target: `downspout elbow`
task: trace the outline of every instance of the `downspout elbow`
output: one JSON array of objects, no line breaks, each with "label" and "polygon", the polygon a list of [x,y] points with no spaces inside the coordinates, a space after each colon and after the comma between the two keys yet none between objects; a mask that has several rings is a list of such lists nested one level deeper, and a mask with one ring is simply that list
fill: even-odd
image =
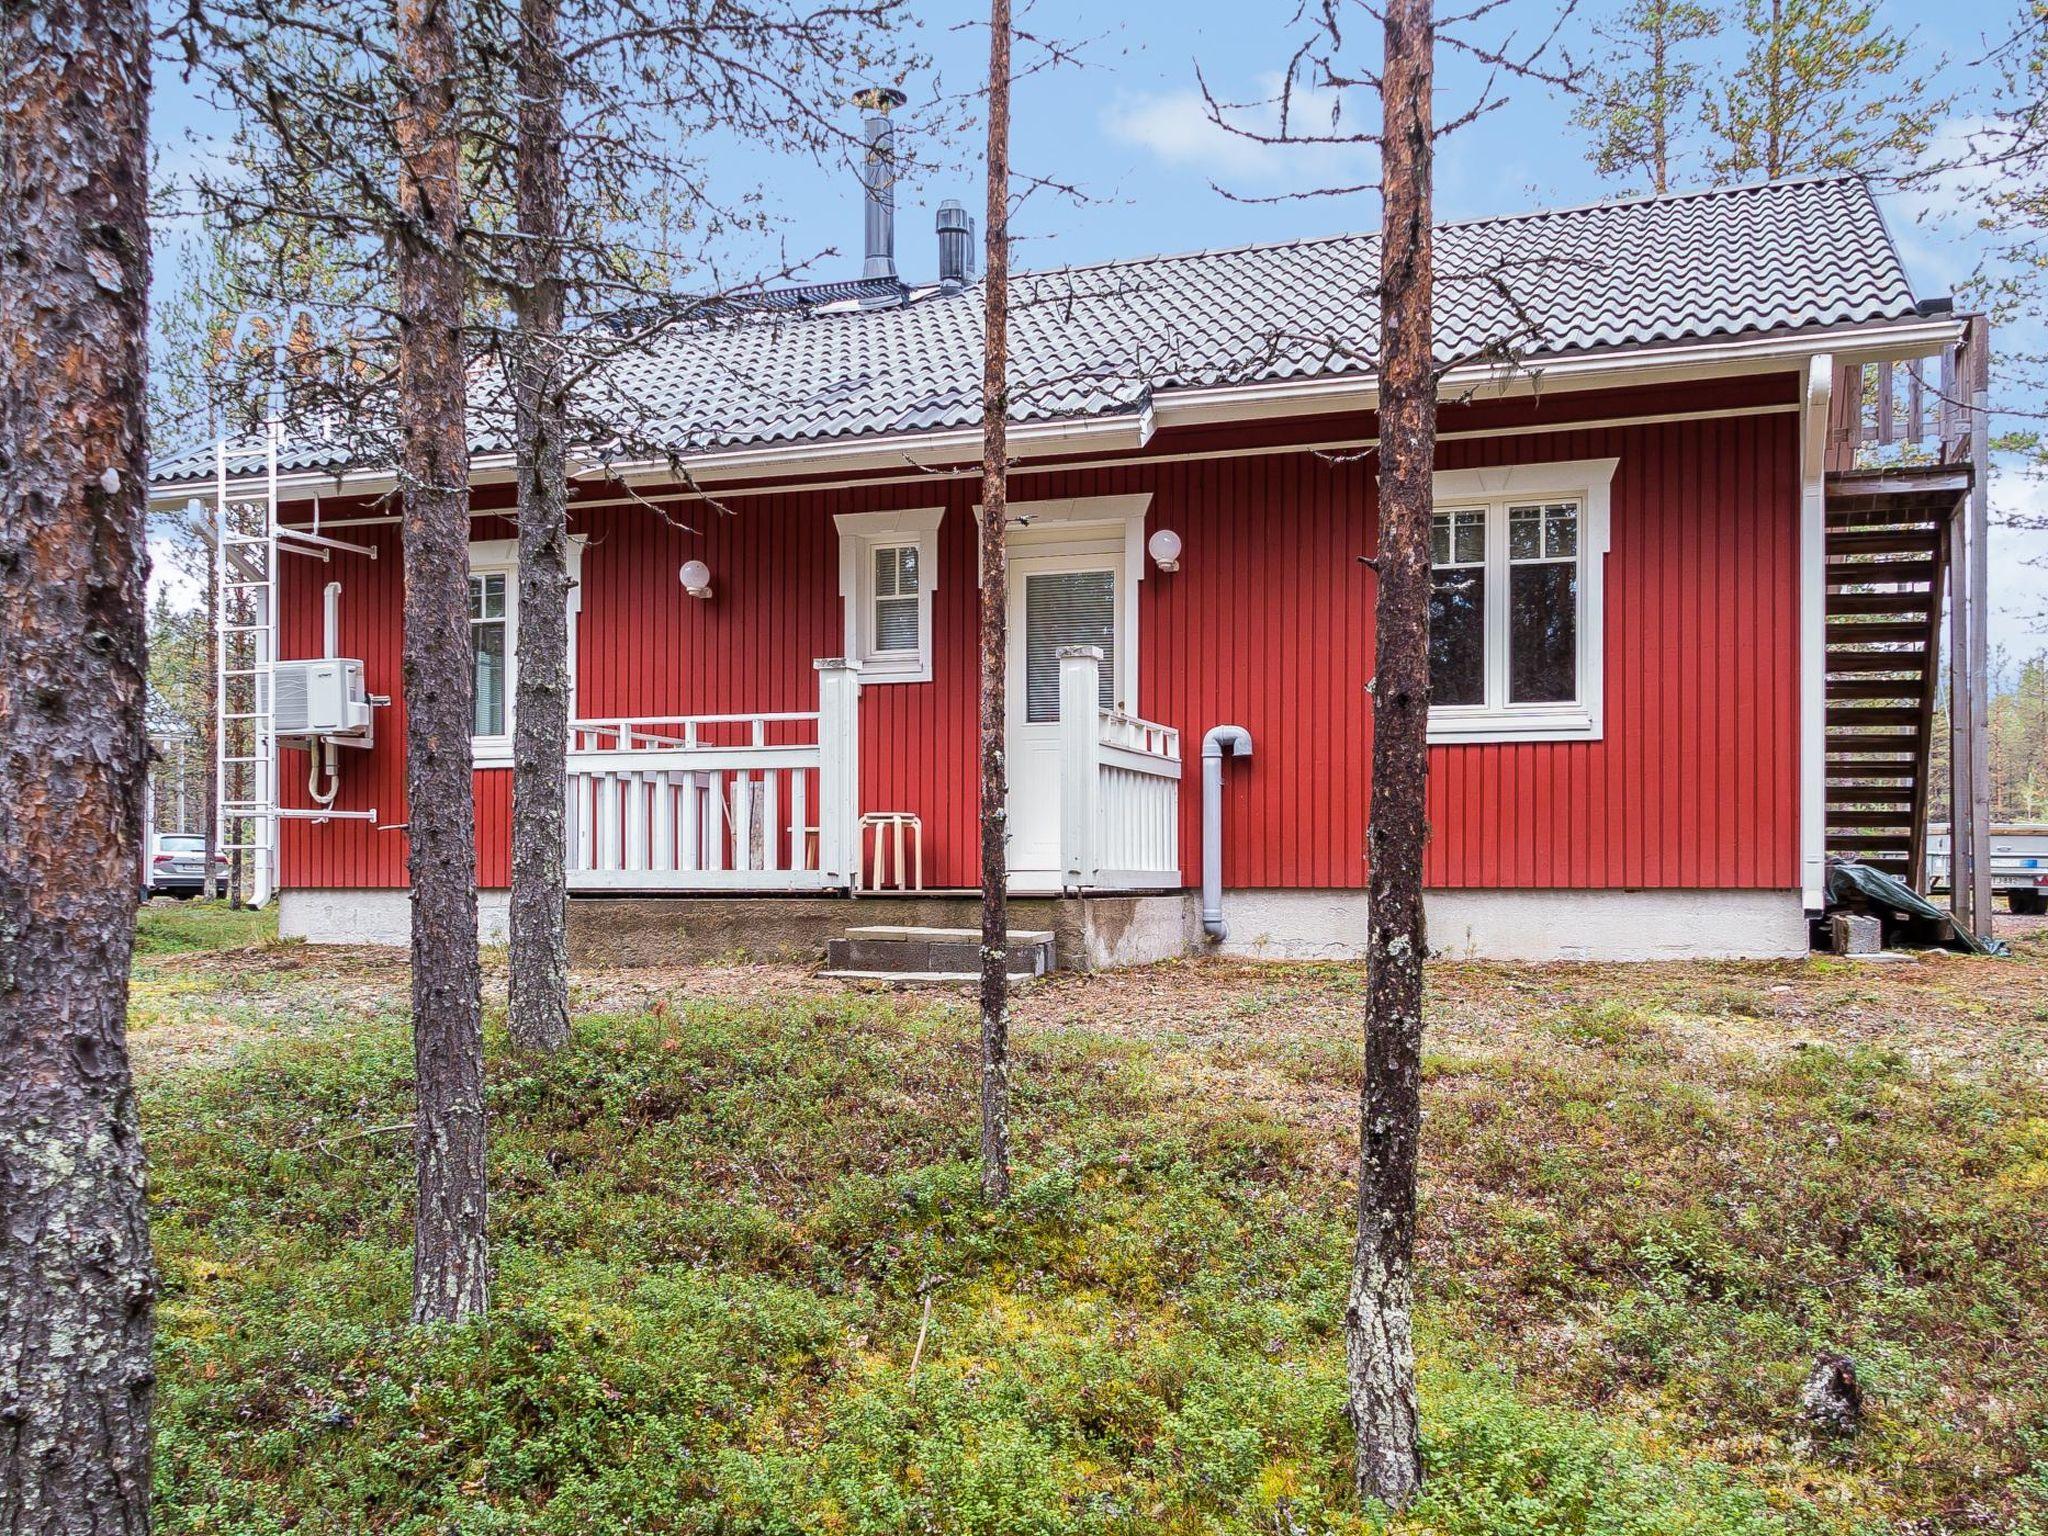
[{"label": "downspout elbow", "polygon": [[1228,927],[1222,912],[1222,796],[1223,762],[1226,757],[1250,757],[1253,746],[1251,733],[1240,725],[1226,724],[1213,727],[1204,735],[1202,747],[1202,831],[1202,924],[1209,941],[1220,943],[1227,937]]}]

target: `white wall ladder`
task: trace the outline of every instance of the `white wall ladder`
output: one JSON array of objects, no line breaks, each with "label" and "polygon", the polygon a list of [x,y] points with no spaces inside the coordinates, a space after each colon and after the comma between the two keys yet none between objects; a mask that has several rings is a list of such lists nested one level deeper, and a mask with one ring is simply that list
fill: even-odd
[{"label": "white wall ladder", "polygon": [[273,667],[278,655],[277,424],[273,422],[265,438],[265,476],[262,494],[230,495],[227,440],[217,439],[214,518],[216,674],[215,721],[218,851],[225,860],[240,856],[249,881],[250,904],[265,905],[277,889],[278,765],[274,718]]}]

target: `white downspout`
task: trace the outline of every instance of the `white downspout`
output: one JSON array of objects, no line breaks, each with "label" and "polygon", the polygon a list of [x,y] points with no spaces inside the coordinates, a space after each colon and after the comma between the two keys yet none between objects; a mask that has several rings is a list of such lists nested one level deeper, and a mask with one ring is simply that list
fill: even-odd
[{"label": "white downspout", "polygon": [[1229,931],[1222,912],[1222,800],[1223,761],[1226,756],[1251,757],[1253,744],[1250,732],[1241,726],[1226,724],[1211,728],[1203,738],[1202,867],[1202,917],[1204,932],[1211,941],[1221,943]]}]

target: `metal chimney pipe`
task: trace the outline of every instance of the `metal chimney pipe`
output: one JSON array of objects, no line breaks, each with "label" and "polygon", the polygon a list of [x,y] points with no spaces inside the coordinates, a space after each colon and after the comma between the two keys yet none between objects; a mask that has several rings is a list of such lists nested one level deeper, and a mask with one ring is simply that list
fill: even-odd
[{"label": "metal chimney pipe", "polygon": [[865,243],[864,279],[894,279],[898,276],[894,259],[894,132],[888,113],[908,100],[901,91],[886,87],[870,87],[855,94],[853,103],[868,113],[864,123],[866,150],[860,174],[865,191],[864,235]]},{"label": "metal chimney pipe", "polygon": [[960,201],[948,198],[937,210],[936,223],[939,257],[939,283],[947,290],[957,290],[972,280],[975,272],[975,222]]}]

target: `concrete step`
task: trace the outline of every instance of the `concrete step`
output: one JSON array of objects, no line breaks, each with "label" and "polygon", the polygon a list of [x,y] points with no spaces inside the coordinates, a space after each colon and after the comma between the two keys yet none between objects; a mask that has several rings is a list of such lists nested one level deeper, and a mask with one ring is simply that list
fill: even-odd
[{"label": "concrete step", "polygon": [[[978,978],[981,964],[979,930],[899,926],[854,927],[827,943],[827,975],[870,979],[969,980]],[[1012,931],[1008,936],[1008,972],[1014,977],[1042,976],[1053,968],[1053,933],[1034,931]]]}]

